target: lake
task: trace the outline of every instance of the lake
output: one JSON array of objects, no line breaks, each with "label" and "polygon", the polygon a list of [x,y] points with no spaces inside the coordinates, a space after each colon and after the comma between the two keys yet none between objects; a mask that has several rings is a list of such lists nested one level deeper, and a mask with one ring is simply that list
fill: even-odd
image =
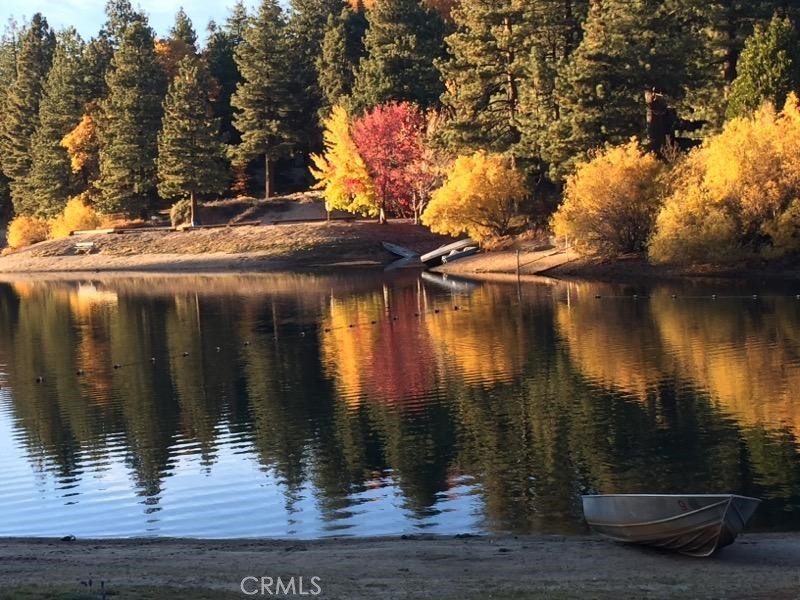
[{"label": "lake", "polygon": [[647,286],[571,283],[553,285],[479,284],[411,272],[389,275],[346,271],[335,275],[157,276],[55,282],[27,281],[0,283],[0,536],[315,538],[321,537],[501,532],[583,534],[581,493],[740,493],[765,499],[752,526],[760,530],[800,530],[800,290],[698,282]]}]

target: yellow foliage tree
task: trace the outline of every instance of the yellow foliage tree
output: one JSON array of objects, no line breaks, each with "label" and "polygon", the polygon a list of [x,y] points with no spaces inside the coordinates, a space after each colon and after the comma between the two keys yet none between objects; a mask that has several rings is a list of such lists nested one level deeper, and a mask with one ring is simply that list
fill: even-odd
[{"label": "yellow foliage tree", "polygon": [[422,223],[436,233],[455,235],[466,233],[477,241],[482,242],[494,237],[508,234],[519,203],[527,194],[524,176],[512,166],[509,159],[502,155],[480,151],[470,156],[461,156],[456,159],[443,186],[434,193],[422,217]]},{"label": "yellow foliage tree", "polygon": [[8,227],[7,234],[7,242],[9,247],[16,249],[31,245],[46,240],[50,231],[48,221],[35,217],[19,216],[11,221]]},{"label": "yellow foliage tree", "polygon": [[755,252],[766,258],[800,250],[800,110],[797,97],[791,94],[780,114],[770,105],[763,106],[754,116],[730,120],[720,134],[711,138],[673,171],[673,189],[657,219],[656,231],[650,245],[650,256],[653,261],[673,263],[735,259]]},{"label": "yellow foliage tree", "polygon": [[86,203],[85,193],[69,200],[62,213],[50,222],[50,239],[62,239],[70,236],[73,231],[98,229],[102,224],[102,219],[90,205]]},{"label": "yellow foliage tree", "polygon": [[590,161],[579,164],[574,175],[567,179],[564,201],[552,219],[551,226],[557,236],[567,238],[581,254],[611,256],[644,250],[651,233],[662,202],[660,189],[665,167],[654,154],[645,152],[635,138],[628,143],[598,151]]},{"label": "yellow foliage tree", "polygon": [[324,141],[325,151],[324,155],[312,154],[313,166],[310,171],[317,181],[314,188],[323,191],[327,210],[344,210],[352,213],[370,217],[378,217],[379,207],[372,180],[351,136],[349,115],[343,107],[335,106],[329,118],[324,121]]},{"label": "yellow foliage tree", "polygon": [[61,146],[66,149],[71,161],[71,166],[73,173],[90,172],[96,171],[99,160],[99,144],[97,136],[97,128],[94,119],[90,114],[85,114],[78,125],[62,139]]}]

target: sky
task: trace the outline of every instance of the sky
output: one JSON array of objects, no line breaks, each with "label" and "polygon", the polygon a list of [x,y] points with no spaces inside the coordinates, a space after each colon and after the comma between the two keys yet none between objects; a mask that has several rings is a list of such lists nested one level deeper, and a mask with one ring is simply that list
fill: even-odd
[{"label": "sky", "polygon": [[[0,23],[4,24],[12,15],[20,22],[38,12],[42,13],[55,30],[68,26],[74,26],[84,38],[88,38],[94,36],[105,21],[104,8],[106,0],[0,0]],[[207,23],[211,18],[220,23],[224,21],[228,12],[228,8],[234,4],[236,0],[133,0],[131,4],[144,10],[149,16],[151,25],[159,35],[166,35],[173,21],[175,12],[182,6],[192,20],[200,38],[203,39]],[[253,1],[246,4],[252,5]]]}]

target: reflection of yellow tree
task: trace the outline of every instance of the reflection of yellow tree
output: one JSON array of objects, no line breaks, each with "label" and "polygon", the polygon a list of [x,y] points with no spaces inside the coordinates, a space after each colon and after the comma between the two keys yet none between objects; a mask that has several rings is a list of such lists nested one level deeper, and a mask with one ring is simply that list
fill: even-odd
[{"label": "reflection of yellow tree", "polygon": [[416,293],[410,289],[386,290],[372,294],[331,300],[328,314],[323,324],[321,351],[324,369],[335,380],[338,392],[351,407],[355,407],[366,398],[384,403],[402,403],[417,398],[435,387],[435,367],[429,337],[418,317],[414,316],[417,305]]},{"label": "reflection of yellow tree", "polygon": [[643,400],[647,398],[649,390],[663,378],[665,358],[662,353],[658,331],[652,322],[646,302],[638,302],[631,300],[595,301],[594,296],[599,293],[605,296],[616,295],[614,288],[575,284],[571,288],[572,301],[570,305],[558,304],[556,319],[558,330],[565,341],[572,359],[586,377],[606,387],[612,387]]},{"label": "reflection of yellow tree", "polygon": [[437,314],[428,314],[424,321],[433,342],[437,358],[443,365],[443,371],[456,371],[467,382],[489,387],[501,382],[507,382],[520,373],[527,354],[527,333],[522,329],[517,315],[513,314],[512,297],[502,287],[482,286],[470,298],[464,301],[460,310],[454,310],[452,304],[443,300],[433,303],[441,311]]},{"label": "reflection of yellow tree", "polygon": [[794,303],[778,299],[763,299],[757,311],[750,311],[738,301],[704,301],[676,303],[664,294],[656,294],[652,301],[652,310],[665,345],[677,362],[677,373],[692,380],[699,387],[706,390],[729,411],[750,424],[763,424],[774,427],[787,425],[800,435],[800,405],[797,401],[800,388],[800,363],[798,359],[799,346],[797,337],[798,321],[790,316],[797,313]]}]

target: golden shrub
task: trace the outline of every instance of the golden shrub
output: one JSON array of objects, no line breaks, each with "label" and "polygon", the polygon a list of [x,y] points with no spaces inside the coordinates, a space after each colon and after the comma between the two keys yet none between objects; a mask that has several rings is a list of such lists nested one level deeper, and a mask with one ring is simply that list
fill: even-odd
[{"label": "golden shrub", "polygon": [[677,262],[715,261],[740,258],[753,253],[766,257],[778,256],[800,250],[800,109],[797,97],[791,94],[782,112],[776,112],[771,105],[765,105],[751,117],[732,119],[720,134],[711,138],[678,166],[673,174],[674,190],[668,197],[657,221],[656,230],[650,246],[650,258],[656,262]]},{"label": "golden shrub", "polygon": [[636,139],[632,139],[629,143],[599,151],[590,161],[579,164],[574,175],[567,179],[564,201],[552,219],[551,226],[557,236],[567,238],[580,253],[588,255],[612,256],[626,253],[643,251],[650,236],[662,201],[662,183],[666,167],[654,154],[644,151]]},{"label": "golden shrub", "polygon": [[422,223],[436,233],[456,236],[465,233],[478,242],[484,242],[493,238],[508,234],[519,203],[527,194],[524,177],[505,156],[480,151],[470,156],[461,156],[456,159],[443,186],[434,193],[421,218]]},{"label": "golden shrub", "polygon": [[50,221],[50,235],[51,239],[61,239],[70,236],[73,231],[82,230],[89,230],[96,229],[102,226],[102,220],[93,207],[86,203],[84,195],[79,195],[69,200],[62,213]]},{"label": "golden shrub", "polygon": [[17,249],[43,241],[48,238],[50,231],[49,225],[46,220],[35,217],[19,216],[12,220],[8,226],[7,237],[7,242],[9,247]]}]

